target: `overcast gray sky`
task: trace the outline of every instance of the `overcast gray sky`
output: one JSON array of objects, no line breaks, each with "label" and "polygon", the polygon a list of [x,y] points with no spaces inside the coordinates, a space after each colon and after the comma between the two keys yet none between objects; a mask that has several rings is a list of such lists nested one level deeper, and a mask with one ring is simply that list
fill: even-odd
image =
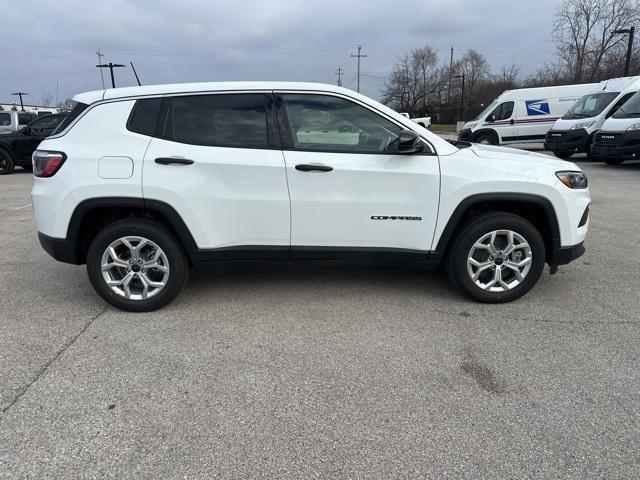
[{"label": "overcast gray sky", "polygon": [[[358,42],[364,46],[362,92],[377,98],[386,76],[399,55],[413,48],[428,45],[436,49],[442,61],[448,60],[449,48],[453,45],[456,58],[469,48],[474,48],[487,57],[493,69],[512,62],[521,65],[521,75],[531,74],[554,54],[550,34],[553,14],[561,0],[514,1],[510,0],[405,0],[401,1],[293,0],[228,1],[212,0],[116,0],[97,2],[70,0],[0,0],[2,19],[0,31],[0,102],[13,101],[11,93],[20,90],[29,92],[28,103],[38,103],[45,89],[55,95],[58,80],[60,101],[79,92],[101,88],[99,73],[95,66],[97,48],[103,49],[104,61],[128,64],[132,60],[144,84],[228,80],[281,80],[334,82],[337,67],[344,68],[344,85],[355,89],[356,63],[350,56]],[[131,69],[127,67],[116,72],[117,86],[136,84]]]}]

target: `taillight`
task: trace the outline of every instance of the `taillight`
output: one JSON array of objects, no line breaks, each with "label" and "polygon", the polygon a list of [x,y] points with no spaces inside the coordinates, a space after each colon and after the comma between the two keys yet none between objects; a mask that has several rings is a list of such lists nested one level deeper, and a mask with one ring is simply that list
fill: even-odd
[{"label": "taillight", "polygon": [[67,157],[63,152],[59,152],[42,150],[36,150],[33,154],[32,158],[33,164],[33,172],[36,177],[51,177],[58,171],[65,161]]}]

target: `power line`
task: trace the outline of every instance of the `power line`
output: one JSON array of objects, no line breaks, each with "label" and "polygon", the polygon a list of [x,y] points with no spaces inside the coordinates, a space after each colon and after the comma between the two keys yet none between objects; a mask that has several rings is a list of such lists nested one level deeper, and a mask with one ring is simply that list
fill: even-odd
[{"label": "power line", "polygon": [[29,95],[28,94],[28,93],[20,91],[16,92],[11,94],[15,96],[19,96],[21,106],[21,110],[24,111],[23,96]]},{"label": "power line", "polygon": [[367,55],[365,55],[361,54],[362,47],[359,43],[357,46],[357,54],[351,54],[352,59],[353,58],[357,58],[357,92],[360,92],[360,68],[361,58],[367,57]]}]

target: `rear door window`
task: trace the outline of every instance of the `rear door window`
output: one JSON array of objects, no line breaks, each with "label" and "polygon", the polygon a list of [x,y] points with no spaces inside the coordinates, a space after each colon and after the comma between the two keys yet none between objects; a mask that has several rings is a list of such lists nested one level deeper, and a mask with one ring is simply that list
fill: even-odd
[{"label": "rear door window", "polygon": [[7,126],[11,125],[11,114],[6,112],[4,113],[0,112],[0,126]]},{"label": "rear door window", "polygon": [[265,149],[269,147],[269,139],[267,121],[267,95],[260,93],[248,93],[246,94],[218,94],[165,97],[160,115],[161,121],[159,136],[169,140],[195,145],[227,147]]}]

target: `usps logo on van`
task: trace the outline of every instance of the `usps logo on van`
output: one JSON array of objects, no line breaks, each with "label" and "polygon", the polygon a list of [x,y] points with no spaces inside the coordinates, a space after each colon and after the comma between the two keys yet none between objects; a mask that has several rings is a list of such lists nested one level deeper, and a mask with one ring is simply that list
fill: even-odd
[{"label": "usps logo on van", "polygon": [[549,102],[542,100],[532,100],[528,101],[525,101],[526,105],[527,113],[528,116],[541,115],[549,115],[550,111]]}]

